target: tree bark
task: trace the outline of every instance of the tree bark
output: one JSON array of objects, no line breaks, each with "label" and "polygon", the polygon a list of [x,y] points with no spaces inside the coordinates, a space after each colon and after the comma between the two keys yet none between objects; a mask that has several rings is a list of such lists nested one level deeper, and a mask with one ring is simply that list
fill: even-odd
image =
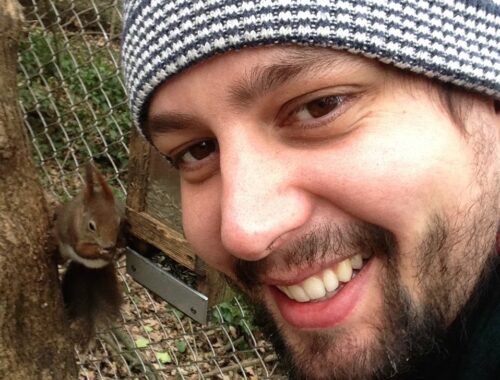
[{"label": "tree bark", "polygon": [[22,25],[22,9],[16,0],[1,0],[0,5],[0,281],[0,379],[73,379],[77,374],[73,347],[64,311],[56,264],[48,248],[47,238],[50,225],[49,209],[35,169],[17,101],[16,67],[17,63],[17,48]]}]

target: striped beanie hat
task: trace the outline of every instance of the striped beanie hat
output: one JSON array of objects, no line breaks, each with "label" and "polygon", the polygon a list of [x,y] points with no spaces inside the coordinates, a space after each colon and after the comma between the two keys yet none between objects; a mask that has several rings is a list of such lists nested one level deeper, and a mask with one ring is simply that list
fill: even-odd
[{"label": "striped beanie hat", "polygon": [[122,45],[122,62],[134,120],[140,125],[145,115],[148,100],[156,88],[169,77],[198,62],[215,54],[244,47],[274,44],[294,44],[335,48],[364,55],[395,66],[490,95],[500,99],[500,0],[238,0],[125,0]]}]

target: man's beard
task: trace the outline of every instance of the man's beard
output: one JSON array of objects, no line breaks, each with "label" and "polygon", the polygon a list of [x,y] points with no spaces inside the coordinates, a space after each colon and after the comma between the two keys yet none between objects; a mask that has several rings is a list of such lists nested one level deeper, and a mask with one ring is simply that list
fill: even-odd
[{"label": "man's beard", "polygon": [[[432,356],[438,360],[446,355],[446,349],[443,344],[447,331],[453,319],[465,317],[465,306],[474,291],[488,275],[498,258],[491,236],[495,236],[498,225],[493,216],[487,226],[483,218],[480,225],[472,223],[473,230],[467,233],[463,225],[461,229],[453,228],[443,218],[436,216],[431,219],[426,232],[413,252],[401,252],[395,237],[391,232],[377,226],[362,223],[344,227],[328,225],[320,227],[295,242],[286,249],[274,252],[262,260],[255,262],[237,261],[235,267],[236,276],[256,307],[255,316],[256,322],[270,338],[279,356],[282,367],[288,370],[290,379],[373,379],[406,378],[425,357]],[[384,273],[379,274],[383,289],[384,303],[382,312],[377,316],[370,316],[373,336],[365,342],[345,327],[336,327],[326,331],[295,331],[291,333],[290,329],[274,318],[262,301],[259,290],[258,278],[275,264],[269,258],[274,254],[284,258],[281,264],[293,268],[301,264],[314,262],[339,255],[355,254],[361,252],[370,252],[384,262]],[[417,274],[418,300],[408,291],[400,277],[399,266],[402,255],[412,255],[418,268]],[[302,346],[289,344],[286,333],[296,335]]]}]

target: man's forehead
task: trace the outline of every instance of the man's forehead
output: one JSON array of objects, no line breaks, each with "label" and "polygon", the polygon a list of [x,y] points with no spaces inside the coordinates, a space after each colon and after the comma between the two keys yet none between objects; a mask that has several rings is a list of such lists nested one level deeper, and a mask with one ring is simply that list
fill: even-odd
[{"label": "man's forehead", "polygon": [[[346,68],[358,68],[363,65],[370,65],[369,59],[342,51],[329,48],[301,47],[272,47],[262,49],[262,58],[256,60],[242,70],[241,75],[235,79],[230,95],[236,102],[244,105],[259,93],[265,92],[303,74],[319,76],[328,71],[334,71],[345,72]],[[378,65],[373,61],[373,65]]]},{"label": "man's forehead", "polygon": [[292,45],[288,46],[277,45],[275,46],[247,47],[242,49],[225,52],[208,58],[189,67],[180,73],[174,76],[173,79],[184,76],[189,76],[193,71],[197,71],[201,68],[208,71],[212,71],[214,67],[219,67],[220,71],[227,74],[227,69],[232,69],[239,68],[240,73],[250,77],[254,77],[260,73],[258,71],[269,66],[305,66],[309,65],[316,69],[329,67],[333,64],[359,64],[371,62],[379,64],[360,55],[341,50],[325,47],[295,46]]},{"label": "man's forehead", "polygon": [[204,116],[212,108],[206,104],[199,106],[199,99],[207,99],[207,93],[210,100],[216,99],[234,109],[244,110],[253,102],[274,91],[286,89],[286,85],[301,86],[310,81],[317,81],[328,76],[330,86],[332,77],[338,77],[338,84],[348,83],[349,79],[358,80],[363,75],[380,69],[381,63],[361,56],[330,48],[306,47],[274,47],[248,48],[218,55],[189,68],[168,80],[156,90],[147,109],[146,122],[143,126],[143,131],[149,136],[194,128],[204,123],[199,117],[201,112]]},{"label": "man's forehead", "polygon": [[[379,63],[361,56],[343,51],[330,48],[291,46],[272,46],[270,47],[246,48],[217,55],[190,67],[169,79],[159,87],[153,96],[153,100],[150,104],[149,117],[151,117],[151,105],[155,105],[158,93],[165,94],[159,103],[165,104],[178,99],[179,94],[184,93],[187,87],[197,88],[207,82],[213,82],[215,87],[219,88],[224,85],[228,91],[228,95],[233,105],[244,105],[257,96],[302,75],[313,76],[320,76],[327,72],[337,71],[344,74],[348,71],[357,70],[364,67],[380,67]],[[153,106],[153,113],[157,107]]]}]

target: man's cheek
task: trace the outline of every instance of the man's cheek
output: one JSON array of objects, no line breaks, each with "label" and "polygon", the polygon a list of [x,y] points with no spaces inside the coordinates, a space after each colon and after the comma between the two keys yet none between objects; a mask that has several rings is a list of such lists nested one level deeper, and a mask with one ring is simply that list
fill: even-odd
[{"label": "man's cheek", "polygon": [[220,240],[220,211],[215,202],[192,193],[183,194],[183,200],[187,200],[183,204],[183,223],[184,233],[187,240],[193,248],[196,254],[202,258],[207,264],[227,274],[232,264],[230,255],[226,254],[224,249]]},{"label": "man's cheek", "polygon": [[[332,154],[326,151],[316,155],[313,161],[307,165],[312,171],[310,176],[314,181],[311,186],[335,206],[356,218],[385,228],[391,231],[405,231],[409,234],[421,232],[426,227],[428,215],[449,207],[452,203],[457,201],[455,194],[465,185],[464,179],[470,178],[463,153],[459,155],[456,147],[450,147],[450,137],[446,132],[442,132],[407,128],[399,124],[401,129],[378,135],[367,133],[346,144]],[[444,131],[450,126],[435,126]],[[461,145],[458,140],[455,145]]]},{"label": "man's cheek", "polygon": [[[337,173],[342,171],[349,174],[337,175],[333,181],[323,174],[317,173],[314,186],[321,197],[328,200],[331,207],[338,208],[344,213],[358,220],[376,225],[395,233],[401,238],[401,234],[412,234],[425,228],[427,216],[431,211],[433,193],[436,189],[435,179],[425,169],[420,173],[404,173],[388,164],[383,171],[380,167],[374,168],[368,165],[352,165],[348,168],[340,169]],[[337,185],[331,183],[338,181]]]}]

